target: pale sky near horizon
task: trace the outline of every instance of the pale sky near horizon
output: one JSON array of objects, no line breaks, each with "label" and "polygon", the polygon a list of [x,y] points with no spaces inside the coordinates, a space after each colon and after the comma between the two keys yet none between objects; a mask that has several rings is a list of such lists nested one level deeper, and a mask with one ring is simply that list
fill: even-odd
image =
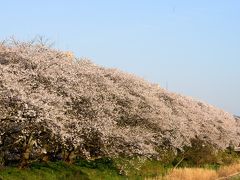
[{"label": "pale sky near horizon", "polygon": [[115,0],[35,0],[9,0],[1,2],[0,21],[0,40],[13,35],[20,40],[29,40],[38,35],[44,36],[55,42],[55,48],[73,51],[77,56],[90,58],[95,63],[104,66],[117,68],[140,76],[154,83],[158,83],[165,88],[167,82],[169,91],[180,93],[207,102],[234,114],[240,115],[240,0],[234,0]]}]

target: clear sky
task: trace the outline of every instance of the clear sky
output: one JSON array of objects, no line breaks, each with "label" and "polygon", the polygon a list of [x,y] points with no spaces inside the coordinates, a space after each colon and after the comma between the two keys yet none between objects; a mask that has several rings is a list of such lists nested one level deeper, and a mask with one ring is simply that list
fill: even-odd
[{"label": "clear sky", "polygon": [[240,115],[240,0],[234,0],[37,0],[2,0],[0,15],[0,40],[13,35],[19,39],[27,40],[39,35],[45,36],[55,42],[55,47],[60,49],[73,51],[78,57],[87,57],[96,63],[108,67],[116,67],[128,72],[136,74],[154,83],[158,83],[165,88],[168,81],[168,90],[197,98],[221,108],[229,112]]}]

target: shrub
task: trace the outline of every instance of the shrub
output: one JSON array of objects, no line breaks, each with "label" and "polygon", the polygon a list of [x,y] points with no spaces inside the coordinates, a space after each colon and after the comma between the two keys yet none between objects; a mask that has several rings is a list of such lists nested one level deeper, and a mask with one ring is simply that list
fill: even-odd
[{"label": "shrub", "polygon": [[182,160],[181,166],[189,167],[196,166],[198,167],[201,166],[208,164],[214,164],[218,162],[217,157],[217,151],[215,147],[207,142],[202,140],[198,138],[193,138],[195,139],[191,139],[191,146],[186,146],[183,148],[183,152],[180,152],[175,160],[175,164]]}]

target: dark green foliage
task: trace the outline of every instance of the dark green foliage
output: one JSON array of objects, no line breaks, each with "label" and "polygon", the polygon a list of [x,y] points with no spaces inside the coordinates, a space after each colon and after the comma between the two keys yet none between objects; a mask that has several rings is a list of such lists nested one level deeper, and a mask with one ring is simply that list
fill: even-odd
[{"label": "dark green foliage", "polygon": [[184,147],[184,151],[182,155],[184,156],[185,162],[187,162],[188,165],[193,166],[201,166],[205,164],[212,164],[217,163],[216,150],[213,145],[209,144],[209,143],[204,141],[197,138],[191,140],[191,146],[189,147]]},{"label": "dark green foliage", "polygon": [[176,157],[172,163],[175,167],[177,165],[181,167],[206,167],[217,168],[221,165],[228,165],[235,162],[239,159],[239,155],[235,152],[233,147],[230,147],[225,150],[218,150],[212,145],[207,142],[197,138],[191,140],[191,146],[185,146],[183,150],[184,151],[178,151],[178,153]]},{"label": "dark green foliage", "polygon": [[113,160],[108,158],[100,158],[102,159],[97,159],[93,161],[89,161],[82,159],[78,160],[76,163],[76,165],[83,167],[94,169],[98,169],[102,170],[107,169],[117,170],[117,167],[116,169],[115,164]]},{"label": "dark green foliage", "polygon": [[233,150],[228,149],[224,151],[222,150],[223,151],[218,151],[218,152],[217,156],[219,164],[224,165],[228,165],[233,163],[239,161],[239,157],[240,157],[238,153],[233,151]]}]

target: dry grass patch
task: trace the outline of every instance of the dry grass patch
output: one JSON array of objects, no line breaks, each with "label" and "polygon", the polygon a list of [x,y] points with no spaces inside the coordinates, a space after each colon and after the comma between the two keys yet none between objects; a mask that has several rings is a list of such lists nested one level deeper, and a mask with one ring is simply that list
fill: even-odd
[{"label": "dry grass patch", "polygon": [[221,167],[217,172],[218,176],[221,177],[227,177],[232,175],[236,175],[235,174],[240,172],[240,164],[232,164],[234,165],[225,166]]},{"label": "dry grass patch", "polygon": [[240,171],[240,164],[232,164],[234,165],[224,166],[222,167],[218,170],[207,169],[201,168],[183,168],[173,169],[168,175],[163,178],[160,177],[156,179],[173,180],[210,180],[223,179],[233,177],[237,175]]},{"label": "dry grass patch", "polygon": [[218,175],[216,171],[215,170],[199,168],[180,168],[178,169],[174,169],[170,174],[165,177],[165,180],[204,180],[214,180],[218,178]]}]

